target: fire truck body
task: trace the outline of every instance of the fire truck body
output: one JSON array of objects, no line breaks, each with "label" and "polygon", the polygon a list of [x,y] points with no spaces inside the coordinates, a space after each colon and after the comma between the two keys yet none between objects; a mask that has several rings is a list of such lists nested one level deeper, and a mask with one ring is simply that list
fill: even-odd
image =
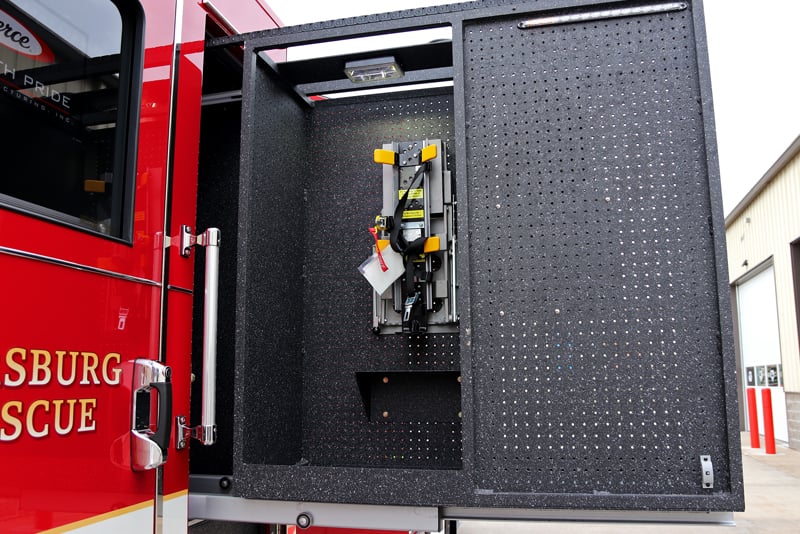
[{"label": "fire truck body", "polygon": [[[185,532],[190,519],[334,527],[436,530],[444,518],[583,519],[668,521],[727,521],[743,504],[726,271],[701,1],[490,0],[284,28],[263,0],[90,0],[79,2],[0,0],[0,112],[4,118],[0,210],[0,448],[5,483],[0,488],[0,532]],[[453,36],[362,51],[335,51],[340,42],[436,29]],[[331,46],[322,56],[285,62],[287,47]],[[369,96],[354,89],[396,89],[405,92]]]}]

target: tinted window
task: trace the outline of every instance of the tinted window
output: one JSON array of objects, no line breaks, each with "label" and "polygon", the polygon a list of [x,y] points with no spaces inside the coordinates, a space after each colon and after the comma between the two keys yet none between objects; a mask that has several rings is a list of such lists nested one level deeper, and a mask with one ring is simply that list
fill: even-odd
[{"label": "tinted window", "polygon": [[131,87],[137,36],[137,21],[131,19],[111,0],[0,0],[0,144],[3,154],[0,178],[0,203],[8,207],[119,238],[129,238],[133,169],[132,141],[136,122],[128,115],[131,108]]}]

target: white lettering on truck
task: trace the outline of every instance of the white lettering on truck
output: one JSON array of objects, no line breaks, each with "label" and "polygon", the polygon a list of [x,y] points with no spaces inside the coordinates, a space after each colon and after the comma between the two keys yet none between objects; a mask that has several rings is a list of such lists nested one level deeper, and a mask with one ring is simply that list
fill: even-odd
[{"label": "white lettering on truck", "polygon": [[[110,352],[102,356],[94,352],[58,350],[51,353],[46,349],[9,348],[0,361],[0,387],[8,393],[27,386],[39,388],[57,385],[69,392],[75,391],[86,392],[86,386],[114,387],[120,385],[122,372],[121,365],[122,361],[120,353]],[[11,442],[26,436],[37,439],[45,438],[52,435],[65,436],[75,433],[95,432],[97,428],[96,412],[98,405],[96,397],[58,398],[54,399],[40,398],[25,401],[17,399],[0,401],[0,442]]]}]

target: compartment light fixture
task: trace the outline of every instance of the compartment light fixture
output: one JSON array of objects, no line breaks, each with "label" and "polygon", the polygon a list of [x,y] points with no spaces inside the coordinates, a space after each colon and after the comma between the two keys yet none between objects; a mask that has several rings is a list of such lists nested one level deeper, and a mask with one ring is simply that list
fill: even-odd
[{"label": "compartment light fixture", "polygon": [[360,83],[380,81],[392,79],[401,78],[404,74],[401,68],[392,56],[383,57],[347,62],[345,65],[345,74],[353,83]]},{"label": "compartment light fixture", "polygon": [[667,3],[653,4],[621,8],[616,8],[548,16],[543,16],[521,22],[517,25],[519,29],[528,29],[545,26],[599,20],[662,13],[685,10],[688,6],[688,2],[671,2]]}]

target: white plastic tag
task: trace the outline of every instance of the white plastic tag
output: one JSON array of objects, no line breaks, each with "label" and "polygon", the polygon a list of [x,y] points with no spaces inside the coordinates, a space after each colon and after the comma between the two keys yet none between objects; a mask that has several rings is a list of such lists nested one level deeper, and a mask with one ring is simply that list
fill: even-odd
[{"label": "white plastic tag", "polygon": [[387,246],[381,252],[384,262],[388,269],[384,272],[376,252],[364,261],[358,268],[361,273],[369,282],[377,293],[381,294],[396,280],[405,272],[402,255]]}]

